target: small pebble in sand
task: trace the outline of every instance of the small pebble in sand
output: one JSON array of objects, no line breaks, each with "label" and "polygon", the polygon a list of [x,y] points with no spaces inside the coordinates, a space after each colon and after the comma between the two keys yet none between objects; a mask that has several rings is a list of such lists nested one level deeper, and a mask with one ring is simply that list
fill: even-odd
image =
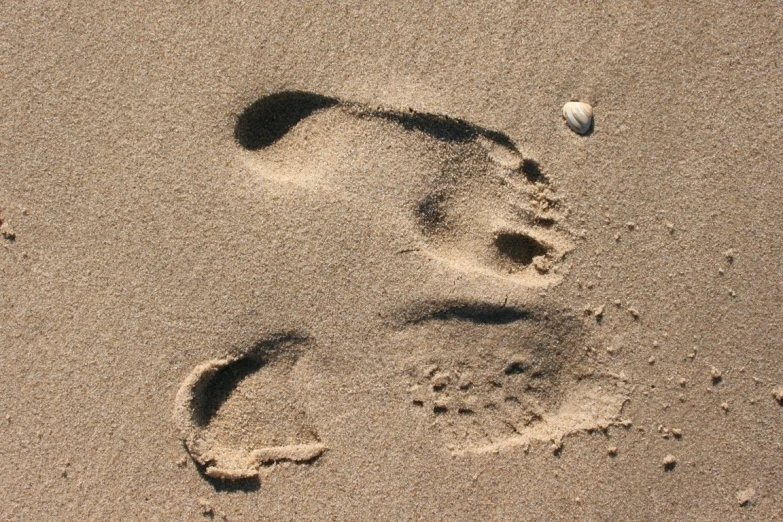
[{"label": "small pebble in sand", "polygon": [[680,439],[682,436],[682,430],[678,428],[672,428],[671,431],[672,435],[677,439]]},{"label": "small pebble in sand", "polygon": [[783,385],[772,390],[772,394],[773,398],[777,401],[782,405],[783,405]]},{"label": "small pebble in sand", "polygon": [[214,517],[214,509],[209,502],[209,501],[203,498],[199,498],[198,503],[201,510],[202,515],[206,517]]},{"label": "small pebble in sand", "polygon": [[723,412],[728,412],[729,410],[729,405],[727,402],[723,402],[722,404],[721,402],[721,408],[725,411]]},{"label": "small pebble in sand", "polygon": [[636,224],[633,222],[629,222],[625,225],[628,229],[628,230],[632,231],[636,229]]},{"label": "small pebble in sand", "polygon": [[617,447],[615,446],[611,446],[607,449],[607,453],[610,457],[614,457],[617,455],[618,451]]},{"label": "small pebble in sand", "polygon": [[654,364],[656,360],[654,356],[650,356],[652,357],[649,357],[648,362],[649,365],[653,365]]},{"label": "small pebble in sand", "polygon": [[4,239],[10,242],[14,242],[16,238],[16,234],[11,228],[9,224],[0,220],[0,235]]},{"label": "small pebble in sand", "polygon": [[438,371],[439,367],[436,365],[430,365],[432,366],[425,367],[423,371],[424,371],[424,376],[427,377],[431,377]]},{"label": "small pebble in sand", "polygon": [[722,378],[722,372],[715,367],[716,366],[711,366],[710,369],[710,373],[713,384],[717,384],[721,382]]},{"label": "small pebble in sand", "polygon": [[734,250],[730,249],[724,252],[725,259],[728,261],[727,262],[731,264],[735,261],[735,255]]},{"label": "small pebble in sand", "polygon": [[431,385],[436,392],[445,387],[449,384],[451,380],[451,376],[449,372],[436,372],[431,379]]},{"label": "small pebble in sand", "polygon": [[739,506],[743,507],[749,504],[755,495],[755,490],[751,487],[740,491],[736,492],[736,498],[738,502]]},{"label": "small pebble in sand", "polygon": [[601,305],[596,308],[595,308],[593,312],[597,319],[603,317],[604,313],[605,305]]},{"label": "small pebble in sand", "polygon": [[674,469],[676,465],[677,461],[676,457],[671,454],[669,454],[664,457],[663,462],[664,469],[667,471],[670,471]]},{"label": "small pebble in sand", "polygon": [[621,307],[621,300],[617,299],[613,301],[613,303],[617,308]]},{"label": "small pebble in sand", "polygon": [[634,319],[638,319],[640,317],[640,313],[637,309],[633,308],[628,308],[628,311],[630,314]]},{"label": "small pebble in sand", "polygon": [[606,348],[606,350],[608,354],[612,355],[616,352],[616,348],[612,346],[610,346]]},{"label": "small pebble in sand", "polygon": [[685,387],[687,384],[687,379],[683,378],[682,377],[679,381],[679,385],[682,387]]}]

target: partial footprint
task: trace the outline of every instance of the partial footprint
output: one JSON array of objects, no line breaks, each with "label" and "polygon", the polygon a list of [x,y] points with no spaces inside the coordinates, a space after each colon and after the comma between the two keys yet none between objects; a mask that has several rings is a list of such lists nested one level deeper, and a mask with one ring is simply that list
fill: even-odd
[{"label": "partial footprint", "polygon": [[624,422],[618,417],[625,401],[626,389],[619,379],[596,373],[586,337],[578,320],[566,313],[541,309],[520,309],[482,304],[445,302],[429,304],[409,311],[404,325],[394,341],[407,351],[405,376],[409,384],[411,405],[432,422],[431,426],[443,435],[445,444],[454,452],[481,452],[497,450],[504,447],[525,445],[534,440],[557,441],[572,433],[599,429]]},{"label": "partial footprint", "polygon": [[287,333],[265,339],[244,353],[207,362],[196,367],[180,386],[175,402],[174,417],[188,452],[208,477],[233,480],[257,477],[261,466],[279,461],[309,462],[319,457],[326,450],[295,398],[296,383],[290,383],[294,368],[307,339],[292,333]]},{"label": "partial footprint", "polygon": [[[564,210],[539,162],[520,153],[509,136],[462,120],[440,115],[365,106],[307,92],[281,92],[258,99],[239,116],[234,136],[243,149],[246,164],[265,179],[325,191],[355,199],[365,198],[383,214],[398,216],[401,223],[407,221],[411,238],[411,251],[456,270],[512,280],[528,286],[550,285],[560,280],[560,262],[572,247],[569,235],[562,225]],[[394,171],[397,162],[416,154],[409,172]]]}]

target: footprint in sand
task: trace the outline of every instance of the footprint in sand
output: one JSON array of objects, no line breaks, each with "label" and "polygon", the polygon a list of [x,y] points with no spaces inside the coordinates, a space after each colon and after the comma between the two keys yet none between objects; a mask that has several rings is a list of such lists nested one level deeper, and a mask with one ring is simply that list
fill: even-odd
[{"label": "footprint in sand", "polygon": [[[414,227],[410,235],[416,239],[410,250],[421,253],[461,271],[482,273],[524,283],[529,286],[545,286],[559,281],[558,264],[572,247],[562,226],[563,210],[538,162],[521,154],[507,135],[458,119],[434,114],[369,107],[307,92],[282,92],[259,99],[239,116],[234,136],[245,151],[245,163],[264,178],[360,198],[379,197],[378,205],[391,201],[403,215],[400,220]],[[388,148],[402,147],[431,160],[423,162],[421,171],[411,173],[403,185],[385,176],[374,177],[370,167]],[[354,174],[358,170],[369,174],[359,179]],[[291,144],[295,144],[300,154],[293,154]],[[395,127],[403,132],[389,132]],[[364,162],[365,168],[354,168]]]},{"label": "footprint in sand", "polygon": [[580,319],[570,313],[541,307],[519,308],[459,302],[440,302],[410,308],[394,339],[394,345],[403,347],[407,357],[403,374],[407,380],[412,407],[440,434],[451,451],[458,454],[496,452],[505,448],[526,447],[533,441],[553,442],[558,449],[563,437],[584,431],[604,430],[610,426],[627,424],[619,415],[627,393],[623,382],[615,377],[597,372],[591,357],[590,343]]},{"label": "footprint in sand", "polygon": [[[569,434],[603,428],[622,422],[618,416],[624,403],[624,389],[618,380],[595,373],[587,338],[579,319],[552,306],[538,305],[523,309],[487,303],[487,295],[502,295],[512,288],[527,290],[557,284],[564,275],[563,260],[573,245],[562,223],[566,213],[540,163],[523,155],[508,136],[459,119],[439,115],[372,107],[306,92],[283,92],[261,98],[240,114],[234,131],[243,164],[273,187],[282,184],[362,203],[384,214],[384,224],[409,246],[388,254],[418,256],[444,274],[459,274],[463,292],[455,299],[446,288],[435,299],[395,303],[395,310],[377,310],[397,319],[378,333],[378,345],[402,354],[389,370],[405,390],[412,420],[425,418],[452,452],[487,452],[540,440],[558,441]],[[257,475],[262,466],[278,461],[313,462],[326,448],[294,400],[297,358],[312,340],[289,333],[268,339],[245,353],[199,365],[179,389],[175,413],[187,450],[208,476],[224,479],[240,479]],[[389,167],[400,150],[414,159],[400,175],[376,175]]]},{"label": "footprint in sand", "polygon": [[263,339],[245,352],[222,359],[209,361],[196,367],[181,384],[175,400],[174,417],[188,452],[206,475],[213,478],[235,480],[256,477],[262,466],[280,461],[309,462],[319,457],[325,449],[296,400],[294,368],[309,340],[292,332]]}]

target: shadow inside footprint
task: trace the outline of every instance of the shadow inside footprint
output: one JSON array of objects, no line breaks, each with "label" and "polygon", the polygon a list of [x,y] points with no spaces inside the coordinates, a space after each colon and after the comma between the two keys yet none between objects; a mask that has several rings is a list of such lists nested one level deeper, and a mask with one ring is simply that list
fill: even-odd
[{"label": "shadow inside footprint", "polygon": [[[281,387],[300,355],[301,347],[308,341],[306,337],[293,333],[285,333],[262,340],[240,355],[209,361],[196,367],[180,386],[175,402],[174,417],[181,431],[181,436],[187,450],[203,474],[213,479],[234,481],[257,478],[261,466],[280,461],[303,463],[312,462],[326,450],[312,428],[305,428],[306,442],[264,445],[248,450],[248,441],[234,440],[224,430],[214,426],[219,413],[230,401],[245,380],[267,367],[278,372],[271,380]],[[257,409],[256,400],[245,396],[238,399],[241,408]],[[236,422],[245,417],[246,415],[228,417],[228,431],[236,431]],[[266,409],[271,409],[273,405],[268,404]]]},{"label": "shadow inside footprint", "polygon": [[540,164],[536,161],[529,158],[523,159],[522,170],[529,181],[534,182],[541,182],[548,183],[548,179],[546,175],[542,170]]},{"label": "shadow inside footprint", "polygon": [[458,142],[471,141],[481,137],[516,151],[516,147],[512,139],[504,133],[487,129],[464,120],[443,115],[417,112],[412,110],[408,112],[385,110],[370,111],[369,115],[383,119],[400,125],[407,130],[418,131],[443,141]]},{"label": "shadow inside footprint", "polygon": [[217,370],[202,396],[202,403],[194,409],[194,419],[201,427],[206,427],[219,409],[229,398],[240,382],[263,367],[265,363],[261,358],[249,356]]},{"label": "shadow inside footprint", "polygon": [[547,253],[547,248],[538,241],[527,235],[519,233],[507,232],[499,232],[495,239],[495,244],[500,255],[508,259],[519,266],[526,266],[532,263],[535,257],[540,256],[545,256]]},{"label": "shadow inside footprint", "polygon": [[414,307],[408,314],[407,322],[412,325],[426,321],[446,321],[450,320],[465,321],[480,324],[507,324],[530,318],[532,313],[523,309],[485,303],[474,303],[449,302],[445,303],[438,303],[431,307]]},{"label": "shadow inside footprint", "polygon": [[[468,142],[482,138],[514,152],[518,152],[514,141],[506,134],[471,123],[465,120],[444,115],[419,112],[412,109],[405,111],[381,108],[373,108],[362,104],[344,101],[337,98],[304,91],[281,91],[260,98],[246,108],[237,119],[234,134],[236,140],[245,150],[259,150],[274,144],[301,121],[320,110],[336,106],[341,107],[358,118],[378,118],[401,126],[407,130],[420,132],[439,140],[451,142]],[[531,171],[529,163],[523,172],[541,179],[542,173],[536,168]]]},{"label": "shadow inside footprint", "polygon": [[327,108],[341,103],[338,99],[302,91],[283,91],[259,99],[244,110],[238,119],[235,128],[235,138],[242,147],[249,150],[259,150],[272,144],[283,136],[298,123],[318,110]]}]

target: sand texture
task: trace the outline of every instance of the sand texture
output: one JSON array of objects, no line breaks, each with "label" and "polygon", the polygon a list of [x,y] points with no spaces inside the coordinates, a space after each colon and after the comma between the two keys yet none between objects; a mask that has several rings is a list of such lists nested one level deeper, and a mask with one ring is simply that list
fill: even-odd
[{"label": "sand texture", "polygon": [[[3,3],[0,175],[0,480],[0,520],[422,520],[783,520],[783,12],[780,2],[267,2],[55,2]],[[562,107],[572,100],[591,105],[592,127],[582,111],[567,124]]]}]

